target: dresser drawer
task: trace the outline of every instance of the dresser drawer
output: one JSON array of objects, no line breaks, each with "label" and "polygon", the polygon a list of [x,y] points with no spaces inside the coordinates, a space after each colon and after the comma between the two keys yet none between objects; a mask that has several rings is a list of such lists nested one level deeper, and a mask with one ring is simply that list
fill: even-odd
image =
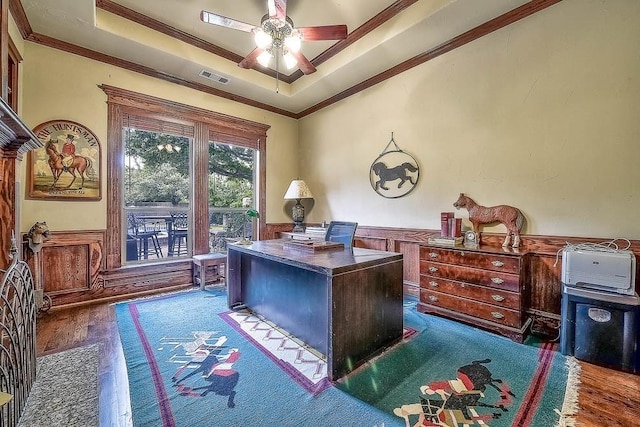
[{"label": "dresser drawer", "polygon": [[521,297],[519,293],[509,292],[504,290],[473,285],[468,283],[445,279],[439,277],[422,275],[420,279],[421,288],[464,298],[483,302],[515,310],[520,310],[521,306]]},{"label": "dresser drawer", "polygon": [[466,314],[474,317],[510,327],[519,328],[522,326],[520,312],[497,306],[446,294],[425,289],[421,289],[420,294],[420,300],[422,303],[440,307]]},{"label": "dresser drawer", "polygon": [[420,259],[424,260],[450,264],[480,268],[488,270],[518,274],[520,270],[520,258],[518,257],[496,254],[480,253],[462,249],[448,249],[429,247],[420,247]]},{"label": "dresser drawer", "polygon": [[481,285],[516,292],[520,292],[520,276],[516,274],[485,270],[477,268],[465,267],[421,260],[420,263],[420,271],[421,275],[427,275],[465,282],[470,282]]}]

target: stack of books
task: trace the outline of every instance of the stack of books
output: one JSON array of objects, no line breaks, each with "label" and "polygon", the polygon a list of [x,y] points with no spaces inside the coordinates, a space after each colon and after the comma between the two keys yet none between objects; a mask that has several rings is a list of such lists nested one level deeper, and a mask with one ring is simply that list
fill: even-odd
[{"label": "stack of books", "polygon": [[429,244],[440,245],[459,245],[463,243],[463,238],[462,236],[458,237],[439,237],[435,236],[437,237],[430,237],[428,238],[428,242]]},{"label": "stack of books", "polygon": [[435,244],[454,245],[463,243],[462,230],[462,218],[454,218],[454,212],[441,212],[441,233],[439,238],[435,236],[428,239],[429,243]]},{"label": "stack of books", "polygon": [[446,238],[453,238],[462,236],[462,218],[454,218],[454,212],[441,212],[441,237]]}]

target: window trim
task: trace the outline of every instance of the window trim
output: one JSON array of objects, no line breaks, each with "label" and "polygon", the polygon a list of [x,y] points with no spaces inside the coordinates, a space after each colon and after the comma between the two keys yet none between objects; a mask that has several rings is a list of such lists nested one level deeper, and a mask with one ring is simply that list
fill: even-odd
[{"label": "window trim", "polygon": [[[166,118],[168,122],[184,121],[194,123],[192,168],[193,180],[193,229],[198,230],[208,226],[209,221],[208,204],[208,151],[210,138],[213,134],[227,143],[248,146],[253,142],[258,158],[258,186],[259,238],[264,237],[266,230],[265,212],[266,208],[266,133],[270,126],[268,125],[159,98],[107,85],[98,86],[107,94],[107,186],[107,228],[110,232],[105,235],[105,250],[107,270],[121,268],[123,247],[122,236],[122,192],[123,166],[122,162],[124,145],[123,136],[124,118],[127,113],[158,119]],[[209,253],[209,242],[207,233],[194,233],[193,246],[193,254]]]}]

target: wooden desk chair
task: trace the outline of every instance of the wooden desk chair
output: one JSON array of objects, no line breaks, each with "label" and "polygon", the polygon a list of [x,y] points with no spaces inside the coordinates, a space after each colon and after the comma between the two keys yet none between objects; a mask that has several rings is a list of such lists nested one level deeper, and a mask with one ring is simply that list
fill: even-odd
[{"label": "wooden desk chair", "polygon": [[352,249],[353,245],[354,238],[358,223],[355,222],[331,221],[328,227],[325,237],[325,241],[338,242],[343,243],[346,249]]}]

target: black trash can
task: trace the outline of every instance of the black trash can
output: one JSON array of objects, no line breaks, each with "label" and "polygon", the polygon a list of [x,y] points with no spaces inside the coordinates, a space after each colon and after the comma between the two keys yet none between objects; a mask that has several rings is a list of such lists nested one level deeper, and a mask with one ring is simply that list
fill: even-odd
[{"label": "black trash can", "polygon": [[138,254],[137,239],[131,235],[127,234],[126,245],[126,261],[137,261],[138,259]]},{"label": "black trash can", "polygon": [[640,299],[637,294],[632,296],[580,288],[564,285],[562,295],[561,354],[574,356],[578,359],[601,366],[633,373],[640,372],[640,349],[638,348],[640,331]]}]

